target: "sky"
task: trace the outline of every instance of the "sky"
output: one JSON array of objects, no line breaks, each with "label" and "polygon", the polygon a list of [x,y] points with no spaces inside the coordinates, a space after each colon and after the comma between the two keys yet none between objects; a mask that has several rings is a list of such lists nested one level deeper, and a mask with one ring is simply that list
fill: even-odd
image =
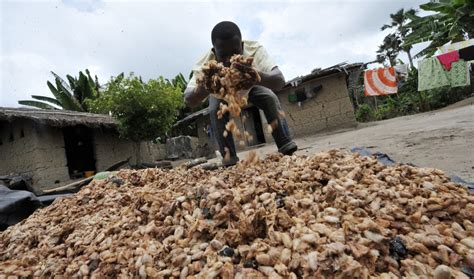
[{"label": "sky", "polygon": [[[18,107],[18,100],[29,100],[31,95],[52,96],[46,84],[47,80],[54,81],[51,70],[63,77],[69,74],[77,77],[80,70],[89,69],[92,75],[97,75],[102,85],[112,77],[124,72],[139,75],[145,80],[161,76],[172,78],[179,73],[188,76],[194,63],[211,47],[210,33],[214,25],[223,20],[234,21],[241,28],[243,39],[259,41],[276,62],[287,80],[310,73],[315,68],[324,68],[343,62],[367,62],[375,60],[377,49],[388,31],[379,31],[382,25],[390,22],[390,14],[401,8],[416,8],[427,0],[387,0],[253,1],[165,1],[137,0],[133,1],[73,0],[52,1],[42,0],[0,0],[0,107]],[[400,55],[401,59],[407,62],[406,55]]]}]

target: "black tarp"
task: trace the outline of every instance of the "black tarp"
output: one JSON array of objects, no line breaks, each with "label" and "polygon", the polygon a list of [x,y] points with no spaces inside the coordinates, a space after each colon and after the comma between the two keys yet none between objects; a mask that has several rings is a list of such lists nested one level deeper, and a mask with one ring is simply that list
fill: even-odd
[{"label": "black tarp", "polygon": [[0,230],[4,230],[9,226],[17,223],[27,217],[32,213],[38,208],[42,206],[42,204],[34,194],[30,192],[21,190],[12,190],[6,187],[7,186],[0,185]]},{"label": "black tarp", "polygon": [[37,209],[51,204],[56,198],[68,196],[72,194],[47,195],[38,197],[31,192],[22,190],[13,190],[0,184],[0,231],[5,230],[8,226],[13,225],[28,217],[30,215]]}]

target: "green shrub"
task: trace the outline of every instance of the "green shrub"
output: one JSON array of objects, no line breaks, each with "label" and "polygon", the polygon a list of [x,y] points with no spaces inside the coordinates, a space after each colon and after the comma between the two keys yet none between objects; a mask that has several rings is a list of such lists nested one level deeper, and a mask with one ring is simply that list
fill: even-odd
[{"label": "green shrub", "polygon": [[183,105],[183,100],[180,86],[175,86],[168,81],[161,77],[157,79],[151,79],[147,82],[143,82],[141,78],[133,75],[133,73],[126,77],[120,75],[109,82],[105,91],[101,93],[100,97],[94,100],[88,100],[88,105],[94,113],[110,113],[118,121],[118,130],[121,137],[128,139],[136,143],[136,148],[137,164],[141,163],[139,142],[148,140],[150,141],[160,138],[164,138],[175,121],[180,109]]},{"label": "green shrub", "polygon": [[95,112],[111,112],[112,116],[117,119],[119,131],[122,137],[135,141],[152,140],[158,137],[163,137],[169,130],[176,119],[180,109],[183,105],[182,93],[180,87],[176,87],[161,77],[157,79],[151,79],[147,82],[143,82],[140,77],[130,74],[129,77],[119,77],[111,80],[108,84],[106,89],[98,99],[90,101],[90,107]]},{"label": "green shrub", "polygon": [[363,104],[361,105],[360,105],[356,112],[356,117],[357,121],[362,122],[366,122],[370,121],[375,120],[375,117],[373,109],[371,108],[369,104]]}]

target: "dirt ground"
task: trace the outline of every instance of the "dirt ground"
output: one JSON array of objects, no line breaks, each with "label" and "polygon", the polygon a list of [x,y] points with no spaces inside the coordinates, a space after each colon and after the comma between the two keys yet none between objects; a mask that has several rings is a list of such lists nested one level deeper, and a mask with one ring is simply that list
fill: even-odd
[{"label": "dirt ground", "polygon": [[[379,151],[387,154],[395,161],[414,164],[421,167],[433,167],[441,169],[449,175],[456,175],[469,182],[474,182],[474,97],[465,100],[440,110],[415,115],[400,117],[382,121],[367,123],[362,123],[355,129],[315,135],[294,139],[300,148],[296,154],[312,154],[316,152],[336,148],[349,149],[353,147],[364,147],[372,151]],[[276,152],[276,146],[272,142],[256,150],[261,155]],[[245,158],[247,151],[238,154],[241,159]]]}]

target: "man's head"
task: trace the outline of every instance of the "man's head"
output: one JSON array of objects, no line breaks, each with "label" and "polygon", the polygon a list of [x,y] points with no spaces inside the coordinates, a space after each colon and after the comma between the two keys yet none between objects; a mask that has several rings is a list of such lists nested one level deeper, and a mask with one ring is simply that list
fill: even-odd
[{"label": "man's head", "polygon": [[241,33],[239,27],[235,23],[228,21],[224,21],[217,24],[213,29],[211,33],[211,37],[213,46],[213,50],[216,56],[217,62],[223,62],[227,66],[228,66],[231,56],[238,54],[242,54],[243,50],[242,38]]}]

